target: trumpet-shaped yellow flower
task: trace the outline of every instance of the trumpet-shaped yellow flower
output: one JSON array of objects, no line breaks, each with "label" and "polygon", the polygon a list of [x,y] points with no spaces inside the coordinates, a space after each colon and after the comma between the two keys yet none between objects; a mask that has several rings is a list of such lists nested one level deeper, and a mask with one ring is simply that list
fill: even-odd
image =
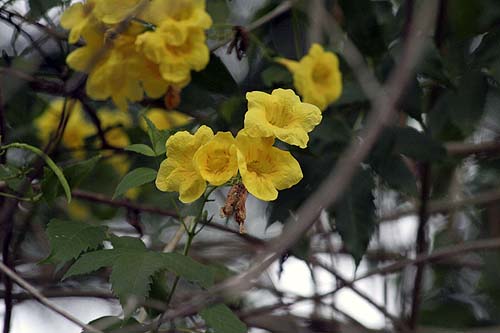
[{"label": "trumpet-shaped yellow flower", "polygon": [[[61,141],[64,146],[71,149],[78,149],[83,147],[85,143],[85,139],[95,133],[95,130],[94,126],[86,121],[84,115],[81,103],[75,100],[68,100],[66,103],[66,111],[68,115],[68,121]],[[55,133],[58,127],[64,108],[64,101],[60,99],[56,99],[51,102],[41,116],[35,119],[34,123],[36,128],[37,128],[39,137],[45,145]]]},{"label": "trumpet-shaped yellow flower", "polygon": [[69,43],[75,43],[79,40],[83,30],[95,19],[92,13],[95,6],[95,0],[90,0],[83,3],[76,3],[71,6],[62,14],[60,23],[63,28],[71,30],[68,39]]},{"label": "trumpet-shaped yellow flower", "polygon": [[242,178],[242,182],[250,193],[259,199],[266,201],[272,201],[276,199],[278,195],[278,190],[287,189],[298,183],[303,177],[300,165],[290,153],[273,147],[273,138],[253,138],[240,131],[236,137],[237,147],[237,157],[240,174]]},{"label": "trumpet-shaped yellow flower", "polygon": [[167,19],[173,20],[184,24],[189,27],[195,27],[203,29],[207,29],[211,26],[212,22],[211,18],[205,10],[205,0],[152,0],[144,14],[144,19],[149,22],[157,26]]},{"label": "trumpet-shaped yellow flower", "polygon": [[98,116],[100,120],[102,129],[104,130],[104,135],[106,140],[109,144],[113,146],[122,148],[130,145],[130,141],[125,129],[132,125],[132,120],[129,114],[121,112],[114,111],[104,108],[98,109]]},{"label": "trumpet-shaped yellow flower", "polygon": [[212,185],[218,186],[224,184],[237,174],[238,170],[236,147],[236,142],[233,136],[230,132],[218,132],[213,139],[198,149],[194,156],[194,162],[202,177]]},{"label": "trumpet-shaped yellow flower", "polygon": [[76,70],[89,73],[86,85],[86,93],[95,100],[105,100],[110,97],[120,110],[127,110],[128,103],[143,100],[143,89],[152,97],[158,97],[165,93],[168,85],[160,76],[156,66],[143,57],[134,47],[136,35],[126,33],[118,35],[114,39],[109,41],[110,45],[105,45],[105,31],[97,25],[91,29],[86,29],[83,35],[86,45],[72,52],[67,58],[67,62],[70,67]]},{"label": "trumpet-shaped yellow flower", "polygon": [[282,58],[278,58],[277,61],[287,67],[293,73],[294,86],[302,97],[304,102],[310,103],[316,105],[322,110],[326,109],[328,105],[338,99],[342,91],[342,76],[339,67],[339,62],[337,57],[334,53],[326,51],[318,44],[313,44],[307,55],[297,62],[292,60]]},{"label": "trumpet-shaped yellow flower", "polygon": [[206,38],[204,31],[200,29],[189,28],[186,24],[169,19],[162,22],[155,31],[142,33],[137,39],[136,44],[139,50],[151,61],[159,65],[159,70],[164,80],[179,88],[186,86],[190,80],[190,73],[191,69],[199,71],[206,67],[209,61],[209,51],[205,42]]},{"label": "trumpet-shaped yellow flower", "polygon": [[135,14],[141,14],[140,12],[136,12],[143,1],[149,1],[147,0],[96,0],[95,13],[96,17],[102,21],[107,24],[115,24],[120,22],[124,20],[128,17]]},{"label": "trumpet-shaped yellow flower", "polygon": [[166,149],[167,159],[162,162],[156,178],[156,185],[159,190],[164,191],[174,191],[179,192],[179,198],[181,202],[188,203],[196,200],[203,194],[206,188],[206,181],[203,179],[195,165],[193,158],[197,150],[215,136],[212,131],[208,126],[201,126],[194,135],[186,131],[178,132],[170,137],[166,143]]},{"label": "trumpet-shaped yellow flower", "polygon": [[248,101],[248,110],[245,116],[244,124],[246,133],[250,136],[255,137],[275,137],[287,143],[298,146],[302,148],[306,148],[309,138],[308,134],[314,127],[319,124],[322,118],[321,112],[318,107],[311,104],[301,102],[299,97],[290,89],[276,89],[270,94],[258,91],[250,92],[245,95]]},{"label": "trumpet-shaped yellow flower", "polygon": [[[160,130],[166,130],[178,127],[184,126],[191,122],[192,118],[183,113],[176,111],[166,110],[159,108],[152,108],[145,112],[145,116],[152,121],[155,126]],[[145,131],[147,131],[148,127],[145,121],[141,117],[140,127]]]}]

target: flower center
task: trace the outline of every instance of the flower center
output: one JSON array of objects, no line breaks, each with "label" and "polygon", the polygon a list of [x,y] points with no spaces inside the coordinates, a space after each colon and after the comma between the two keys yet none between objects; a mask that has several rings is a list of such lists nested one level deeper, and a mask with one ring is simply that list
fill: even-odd
[{"label": "flower center", "polygon": [[329,79],[330,75],[330,71],[326,68],[328,67],[319,62],[314,65],[312,73],[312,78],[315,83],[322,84],[326,84]]},{"label": "flower center", "polygon": [[207,171],[214,174],[218,174],[223,173],[226,169],[229,163],[229,157],[226,152],[221,151],[217,151],[207,159]]},{"label": "flower center", "polygon": [[286,125],[290,123],[290,113],[286,105],[279,105],[281,104],[277,102],[272,104],[274,105],[269,109],[271,110],[267,110],[266,115],[268,122],[273,125],[277,127],[283,128],[287,126]]},{"label": "flower center", "polygon": [[260,158],[259,159],[255,159],[248,162],[247,163],[247,170],[251,172],[253,172],[259,175],[269,174],[275,171],[273,170],[275,169],[270,156],[266,154],[265,155],[261,154],[257,154]]}]

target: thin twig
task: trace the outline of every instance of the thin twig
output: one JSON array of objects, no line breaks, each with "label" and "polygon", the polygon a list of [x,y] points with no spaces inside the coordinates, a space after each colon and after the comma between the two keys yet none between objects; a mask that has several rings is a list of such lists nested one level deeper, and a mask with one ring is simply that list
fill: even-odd
[{"label": "thin twig", "polygon": [[102,331],[95,328],[81,321],[57,305],[53,303],[41,294],[37,289],[22,278],[12,270],[6,266],[3,262],[0,262],[0,269],[3,273],[7,275],[17,284],[24,289],[40,302],[55,312],[59,314],[80,327],[90,332],[97,333],[103,333]]}]

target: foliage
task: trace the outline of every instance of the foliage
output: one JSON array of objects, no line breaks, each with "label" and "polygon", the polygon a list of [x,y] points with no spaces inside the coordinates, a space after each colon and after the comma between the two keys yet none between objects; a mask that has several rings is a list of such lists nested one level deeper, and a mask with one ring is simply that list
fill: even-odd
[{"label": "foliage", "polygon": [[[384,278],[393,322],[384,329],[471,331],[476,327],[500,325],[496,314],[500,308],[498,250],[500,110],[500,3],[496,0],[410,0],[266,1],[261,5],[251,1],[150,0],[144,1],[90,0],[75,3],[65,0],[29,0],[26,15],[17,12],[18,0],[0,3],[0,21],[11,27],[1,44],[0,79],[0,219],[3,262],[17,272],[52,273],[56,281],[34,286],[43,291],[107,287],[124,308],[124,317],[104,317],[90,323],[108,332],[134,326],[138,331],[247,332],[253,326],[269,331],[336,331],[349,324],[345,331],[360,331],[345,320],[351,316],[363,322],[365,315],[351,308],[347,316],[329,313],[343,310],[341,297],[319,294],[309,297],[288,291],[253,273],[268,266],[268,259],[281,255],[280,270],[286,270],[290,255],[304,262],[318,285],[326,268],[337,281],[335,288],[358,288],[336,271],[338,263],[352,262],[357,277],[372,268],[396,273]],[[435,24],[424,35],[417,63],[408,62],[407,47],[417,45],[411,32],[419,13],[431,2],[435,4]],[[309,211],[321,208],[316,225],[298,236],[293,246],[277,249]],[[331,196],[337,189],[321,187],[333,175],[353,174],[335,184],[348,184],[332,205],[317,205],[317,195]],[[282,236],[264,240],[267,228],[254,224],[263,215],[267,226],[286,223]],[[374,126],[370,119],[387,98],[393,116]],[[283,312],[304,301],[314,301],[316,311],[298,316]],[[414,224],[416,232],[410,242],[400,243],[408,228],[390,229],[389,225]],[[442,252],[440,260],[424,260],[418,265],[408,264],[408,258]],[[393,72],[410,65],[411,72],[395,79],[400,92],[392,96]],[[345,166],[345,152],[358,149],[361,164]],[[9,283],[4,283],[6,325],[12,308]],[[241,292],[252,287],[259,297]],[[253,234],[231,235],[245,232],[247,225]]]}]

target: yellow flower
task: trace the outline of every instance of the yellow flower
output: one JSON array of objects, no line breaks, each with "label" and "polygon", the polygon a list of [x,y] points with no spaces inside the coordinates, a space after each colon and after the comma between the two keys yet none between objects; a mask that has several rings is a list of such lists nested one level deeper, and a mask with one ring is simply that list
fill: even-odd
[{"label": "yellow flower", "polygon": [[339,69],[339,62],[337,57],[333,52],[324,51],[321,45],[317,44],[313,44],[307,55],[302,58],[299,62],[278,57],[277,61],[285,66],[292,72],[294,81],[294,86],[302,97],[304,102],[313,104],[318,106],[321,110],[325,110],[332,102],[338,99],[342,91],[342,75]]},{"label": "yellow flower", "polygon": [[278,190],[287,189],[298,183],[303,177],[303,175],[299,164],[289,152],[281,150],[273,146],[273,138],[253,138],[240,131],[236,137],[237,147],[237,157],[240,174],[242,178],[242,182],[250,193],[259,199],[266,201],[271,201],[276,199],[278,195]]},{"label": "yellow flower", "polygon": [[[85,139],[95,133],[95,127],[85,120],[81,103],[75,100],[68,100],[66,103],[66,109],[69,116],[65,130],[62,139],[62,144],[66,147],[72,149],[78,149],[83,147],[85,143]],[[60,99],[56,99],[51,102],[41,116],[35,119],[35,126],[37,129],[40,140],[45,144],[49,141],[52,135],[54,135],[58,127],[64,107],[64,101]]]},{"label": "yellow flower", "polygon": [[100,120],[101,126],[105,133],[105,138],[108,143],[113,146],[122,148],[130,145],[130,141],[127,134],[124,129],[129,127],[132,125],[132,121],[128,113],[117,112],[104,108],[98,109],[98,116]]},{"label": "yellow flower", "polygon": [[206,188],[206,182],[201,176],[194,163],[193,158],[197,150],[215,136],[212,131],[208,126],[201,126],[194,135],[186,131],[178,132],[170,137],[166,143],[166,149],[167,159],[162,162],[156,178],[156,185],[159,190],[164,191],[174,191],[179,192],[179,198],[181,202],[188,203],[196,200],[203,194]]},{"label": "yellow flower", "polygon": [[144,19],[149,22],[156,25],[160,25],[164,20],[169,19],[180,22],[189,27],[197,27],[203,29],[207,29],[211,26],[212,22],[211,18],[205,10],[205,0],[171,0],[167,1],[163,0],[153,0],[144,14]]},{"label": "yellow flower", "polygon": [[96,0],[95,15],[106,24],[114,24],[118,23],[122,21],[131,15],[138,14],[141,14],[136,12],[142,1],[149,1],[147,0]]},{"label": "yellow flower", "polygon": [[[136,51],[135,46],[136,35],[124,33],[117,36],[110,42],[112,46],[105,46],[105,32],[97,25],[91,29],[85,29],[83,36],[87,45],[72,52],[67,58],[67,62],[70,67],[76,70],[89,73],[86,85],[86,93],[95,100],[105,100],[110,97],[120,110],[127,110],[128,103],[143,100],[143,89],[153,98],[159,97],[166,92],[168,85],[160,76],[156,65],[145,59],[143,55]],[[102,52],[104,46],[106,52]],[[130,31],[135,30],[131,27]]]},{"label": "yellow flower", "polygon": [[263,92],[257,91],[247,93],[246,97],[248,101],[248,110],[245,116],[244,127],[247,134],[252,137],[275,137],[287,143],[298,146],[302,148],[306,147],[309,139],[308,134],[322,119],[321,112],[316,106],[306,103],[301,103],[300,99],[291,89],[275,89],[271,95]]},{"label": "yellow flower", "polygon": [[169,19],[167,19],[160,24],[155,31],[146,32],[138,36],[136,43],[139,50],[151,61],[159,65],[159,70],[164,80],[173,85],[179,88],[185,87],[191,79],[190,72],[192,70],[200,71],[206,67],[209,61],[209,51],[205,42],[206,38],[205,34],[203,30],[190,28],[185,24]]},{"label": "yellow flower", "polygon": [[[183,113],[176,111],[166,110],[159,108],[152,108],[145,112],[145,116],[152,121],[155,126],[160,130],[166,130],[187,125],[192,121],[192,118]],[[148,127],[146,122],[141,117],[140,127],[145,131],[147,131]]]},{"label": "yellow flower", "polygon": [[238,170],[237,156],[235,143],[236,142],[233,136],[230,132],[218,132],[213,139],[198,149],[194,156],[194,162],[202,177],[212,185],[218,186],[224,184],[237,174]]},{"label": "yellow flower", "polygon": [[69,43],[75,43],[79,40],[83,30],[91,23],[91,20],[95,19],[92,14],[92,11],[95,5],[95,1],[90,0],[83,3],[78,3],[74,4],[64,11],[64,13],[62,14],[60,23],[63,28],[71,30],[68,39]]}]

